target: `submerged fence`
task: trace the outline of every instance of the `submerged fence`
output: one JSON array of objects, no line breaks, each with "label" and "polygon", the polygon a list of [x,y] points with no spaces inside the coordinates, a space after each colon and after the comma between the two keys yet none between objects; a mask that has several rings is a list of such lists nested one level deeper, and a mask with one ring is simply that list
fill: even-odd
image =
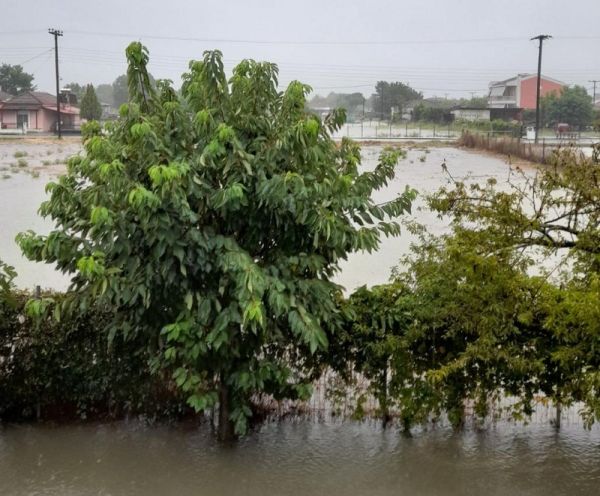
[{"label": "submerged fence", "polygon": [[[288,417],[311,417],[321,420],[341,419],[383,421],[379,403],[369,388],[369,381],[358,374],[353,374],[350,386],[330,370],[313,384],[313,393],[310,399],[306,401],[283,400],[277,401],[266,395],[254,399],[255,404],[261,408],[266,416],[280,419]],[[527,425],[575,426],[583,428],[587,425],[581,413],[583,404],[574,404],[567,406],[557,405],[541,394],[534,398],[533,410],[530,415],[515,415],[518,398],[503,396],[500,392],[496,398],[490,398],[487,403],[488,413],[482,418],[476,411],[475,401],[466,400],[463,404],[463,413],[464,427],[505,423]],[[439,418],[432,416],[427,423],[413,425],[415,429],[425,428],[429,426],[448,427],[452,424],[443,413]],[[398,409],[391,406],[388,411],[389,420],[392,424],[398,417]]]}]

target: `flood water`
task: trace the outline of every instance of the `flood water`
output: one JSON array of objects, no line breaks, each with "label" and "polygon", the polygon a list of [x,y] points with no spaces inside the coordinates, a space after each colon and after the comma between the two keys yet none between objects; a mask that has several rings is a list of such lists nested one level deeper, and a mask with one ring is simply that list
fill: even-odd
[{"label": "flood water", "polygon": [[[218,446],[206,425],[151,426],[141,422],[93,423],[65,426],[0,424],[0,495],[34,495],[97,496],[122,495],[303,495],[395,495],[420,496],[507,495],[548,496],[569,494],[583,496],[600,494],[600,429],[585,430],[579,422],[564,425],[559,433],[545,420],[524,427],[501,422],[482,431],[470,429],[458,434],[444,427],[416,433],[409,439],[393,428],[382,431],[377,422],[320,421],[309,418],[302,420],[285,420],[264,425],[232,447]],[[17,267],[20,287],[31,287],[36,284],[59,289],[66,287],[67,279],[49,267],[23,260],[14,242],[14,236],[25,229],[47,232],[52,226],[35,214],[45,196],[44,186],[51,176],[42,171],[40,178],[19,172],[0,182],[0,256]],[[380,202],[387,201],[409,184],[424,194],[450,181],[440,168],[444,159],[451,175],[458,180],[470,176],[479,181],[493,177],[506,182],[509,166],[501,159],[447,147],[410,150],[406,159],[399,164],[397,178],[374,198]],[[414,240],[406,234],[398,238],[384,239],[378,254],[355,253],[343,265],[339,280],[349,290],[363,284],[375,284],[387,281],[392,268]],[[419,208],[423,203],[417,200],[413,216],[437,234],[447,228],[446,222]],[[374,168],[381,147],[364,147],[364,168]]]},{"label": "flood water", "polygon": [[[61,290],[67,288],[68,280],[65,276],[54,271],[52,267],[43,264],[28,262],[21,254],[13,239],[19,232],[31,229],[39,233],[46,233],[52,228],[51,223],[38,217],[36,212],[41,202],[46,199],[44,185],[53,177],[41,169],[41,175],[37,178],[24,173],[17,173],[0,182],[0,258],[16,267],[18,274],[17,285],[24,288],[31,288],[36,285]],[[407,157],[399,162],[396,177],[386,188],[376,192],[373,198],[378,202],[384,202],[393,198],[408,185],[418,190],[421,195],[434,191],[451,180],[443,171],[441,165],[445,161],[450,174],[456,181],[470,177],[474,180],[484,181],[493,176],[500,182],[506,181],[508,174],[508,164],[501,158],[480,154],[451,147],[433,147],[428,149],[420,147],[408,150]],[[387,282],[392,268],[397,265],[400,257],[408,253],[410,244],[416,240],[406,232],[398,238],[383,238],[379,251],[373,254],[363,253],[352,254],[342,265],[342,270],[336,280],[350,291],[364,284],[371,285]],[[414,204],[413,215],[405,217],[424,223],[432,233],[440,233],[446,229],[448,221],[438,219],[434,213],[420,209],[424,203],[419,199]],[[365,170],[371,170],[376,164],[382,146],[364,146],[363,151],[363,165]]]},{"label": "flood water", "polygon": [[566,426],[558,433],[549,425],[516,426],[506,425],[479,432],[472,430],[457,434],[447,429],[422,432],[409,439],[393,429],[382,430],[376,423],[347,422],[343,423],[303,420],[268,423],[232,447],[219,447],[206,426],[179,425],[175,427],[149,426],[138,423],[89,424],[63,427],[39,426],[13,426],[0,428],[0,494],[7,496],[42,495],[86,496],[131,495],[262,496],[266,494],[283,495],[352,495],[437,496],[494,495],[545,496],[562,495],[597,496],[600,485],[600,434],[597,430],[585,431],[579,426]]}]

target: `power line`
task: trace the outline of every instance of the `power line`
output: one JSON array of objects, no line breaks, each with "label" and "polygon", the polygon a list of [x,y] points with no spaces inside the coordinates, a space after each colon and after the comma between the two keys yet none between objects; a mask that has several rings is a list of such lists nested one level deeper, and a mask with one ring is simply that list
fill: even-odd
[{"label": "power line", "polygon": [[18,64],[16,65],[23,65],[29,62],[46,54],[53,51],[53,50],[54,49],[50,48]]},{"label": "power line", "polygon": [[[475,43],[521,42],[527,39],[524,37],[512,37],[457,39],[421,40],[265,40],[225,38],[204,38],[147,34],[139,34],[108,32],[74,30],[70,30],[70,34],[86,35],[90,36],[138,38],[150,39],[210,43],[254,44],[263,45],[330,45],[334,46],[371,45],[423,45],[446,44]],[[564,40],[589,40],[600,39],[598,36],[583,36],[567,37],[569,36],[560,38]]]}]

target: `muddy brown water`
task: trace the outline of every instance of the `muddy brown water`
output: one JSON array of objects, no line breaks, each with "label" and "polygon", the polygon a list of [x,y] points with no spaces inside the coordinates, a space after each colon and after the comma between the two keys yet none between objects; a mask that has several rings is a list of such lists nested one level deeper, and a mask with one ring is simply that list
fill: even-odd
[{"label": "muddy brown water", "polygon": [[[26,261],[13,240],[19,232],[31,229],[40,233],[46,233],[53,227],[48,220],[40,219],[36,212],[41,202],[47,198],[44,189],[46,183],[56,175],[56,170],[49,172],[42,168],[37,178],[25,173],[13,172],[9,178],[0,181],[0,257],[15,266],[18,273],[17,284],[24,288],[31,288],[38,284],[43,287],[65,290],[69,279],[47,265]],[[492,177],[503,183],[507,180],[508,165],[502,158],[449,147],[412,148],[398,166],[396,178],[385,188],[376,192],[373,198],[379,202],[388,201],[409,185],[423,194],[434,191],[451,180],[443,171],[441,165],[445,161],[450,175],[457,180],[469,177],[473,180],[484,181]],[[391,269],[398,264],[400,257],[408,253],[410,244],[416,239],[405,231],[399,238],[383,238],[378,253],[355,253],[350,255],[347,261],[343,261],[337,281],[350,291],[364,284],[370,285],[385,283],[389,278]],[[435,214],[421,209],[423,203],[419,198],[414,205],[412,218],[426,225],[432,233],[441,233],[447,228],[447,220],[437,218]],[[5,156],[4,161],[12,161],[14,152],[18,150],[28,151],[29,157],[36,156],[41,159],[49,150],[54,153],[56,145],[40,145],[32,151],[23,144],[11,144],[7,151],[0,141],[0,157]],[[370,171],[376,164],[382,146],[364,146],[363,151],[363,168]],[[79,149],[72,143],[68,150],[74,153]]]},{"label": "muddy brown water", "polygon": [[[458,434],[444,427],[416,433],[409,439],[394,429],[382,430],[377,422],[321,421],[309,418],[267,423],[232,447],[218,446],[206,425],[151,426],[142,422],[88,423],[73,425],[0,425],[0,496],[40,495],[92,496],[141,495],[327,495],[377,495],[420,496],[507,495],[548,496],[569,494],[583,496],[600,494],[600,429],[584,430],[580,423],[567,424],[558,432],[545,420],[525,427],[501,422],[481,431],[470,429]],[[44,185],[52,176],[44,171],[36,178],[22,172],[0,181],[0,255],[18,269],[20,287],[44,286],[63,290],[68,280],[49,266],[28,262],[21,257],[13,239],[18,232],[29,229],[46,233],[52,225],[35,214],[40,203],[45,198]],[[503,159],[451,148],[431,148],[428,152],[413,149],[399,165],[397,178],[385,189],[375,194],[377,202],[390,199],[408,183],[422,193],[435,190],[449,180],[440,167],[444,159],[452,176],[458,180],[469,176],[482,181],[492,177],[505,182],[509,168]],[[343,265],[337,280],[349,290],[363,284],[377,284],[387,281],[391,270],[415,239],[406,234],[398,238],[384,239],[377,254],[354,253]],[[417,200],[413,216],[437,234],[447,229],[447,222],[419,208],[423,204]],[[374,167],[380,147],[364,148],[364,168]]]},{"label": "muddy brown water", "polygon": [[393,429],[382,430],[376,422],[321,422],[306,419],[266,424],[232,447],[218,446],[208,428],[188,425],[168,426],[149,426],[138,422],[68,426],[8,426],[0,429],[0,494],[5,496],[48,495],[78,496],[109,495],[153,496],[164,495],[228,496],[299,495],[446,496],[485,495],[552,496],[557,495],[597,496],[600,485],[600,434],[597,430],[587,431],[577,426],[565,427],[558,433],[549,425],[523,427],[504,425],[478,432],[471,430],[456,434],[446,428],[418,433],[409,439]]}]

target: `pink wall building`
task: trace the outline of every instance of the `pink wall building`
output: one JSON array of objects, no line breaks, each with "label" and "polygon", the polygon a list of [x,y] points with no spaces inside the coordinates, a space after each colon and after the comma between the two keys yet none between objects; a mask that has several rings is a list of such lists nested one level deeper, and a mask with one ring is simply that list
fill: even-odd
[{"label": "pink wall building", "polygon": [[[535,109],[536,105],[536,87],[538,79],[536,74],[520,74],[515,77],[500,81],[495,81],[490,83],[489,88],[488,104],[490,108],[512,108]],[[559,93],[566,84],[560,81],[542,75],[540,79],[541,80],[540,93],[542,97],[551,93]]]},{"label": "pink wall building", "polygon": [[[57,118],[56,97],[48,93],[40,92],[29,92],[22,95],[10,98],[0,103],[0,129],[21,129],[25,127],[29,130],[51,132],[56,130]],[[81,122],[78,108],[66,103],[62,103],[60,107],[62,126],[65,130],[78,128]]]}]

